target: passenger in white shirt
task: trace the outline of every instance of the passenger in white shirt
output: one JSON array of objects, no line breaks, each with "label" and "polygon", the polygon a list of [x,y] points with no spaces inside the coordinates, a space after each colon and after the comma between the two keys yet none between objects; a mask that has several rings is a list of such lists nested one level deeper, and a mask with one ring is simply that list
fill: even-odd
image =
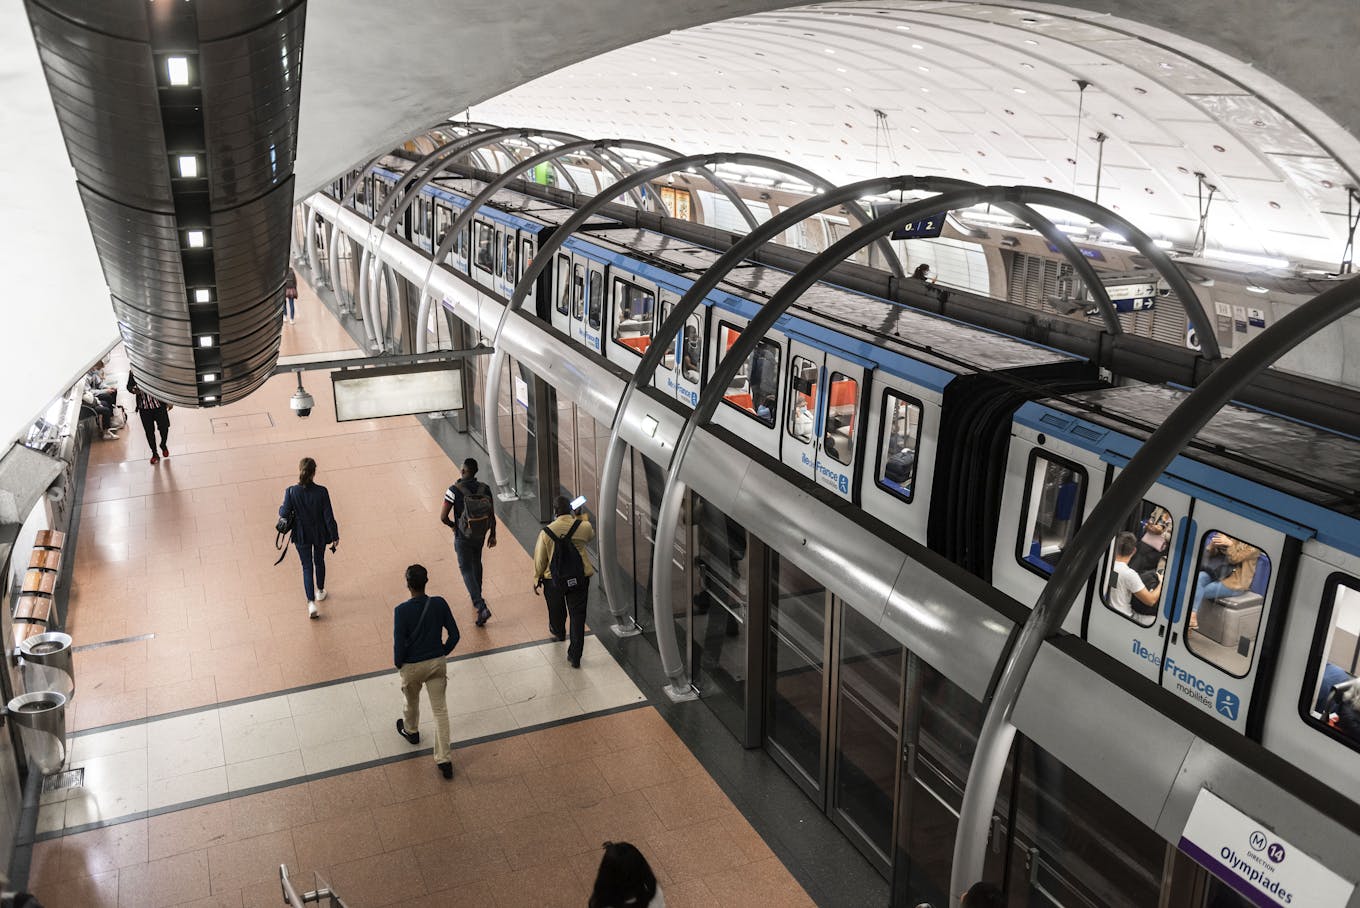
[{"label": "passenger in white shirt", "polygon": [[1158,594],[1148,589],[1139,574],[1128,565],[1129,559],[1137,552],[1137,538],[1131,533],[1123,532],[1118,535],[1115,545],[1115,556],[1109,593],[1109,601],[1112,608],[1136,619],[1155,615],[1159,598]]}]

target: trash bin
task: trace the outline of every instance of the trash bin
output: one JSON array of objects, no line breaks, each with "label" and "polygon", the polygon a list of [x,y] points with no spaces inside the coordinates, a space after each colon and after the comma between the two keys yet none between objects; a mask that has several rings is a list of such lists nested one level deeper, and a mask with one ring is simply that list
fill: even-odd
[{"label": "trash bin", "polygon": [[19,726],[21,738],[26,754],[41,773],[48,775],[61,769],[66,757],[66,723],[65,716],[68,698],[58,691],[39,691],[23,694],[10,700],[7,707],[10,720]]},{"label": "trash bin", "polygon": [[56,691],[62,693],[68,700],[74,697],[74,683],[72,637],[62,632],[47,632],[26,638],[19,645],[20,654],[23,659],[22,675],[25,691]]}]

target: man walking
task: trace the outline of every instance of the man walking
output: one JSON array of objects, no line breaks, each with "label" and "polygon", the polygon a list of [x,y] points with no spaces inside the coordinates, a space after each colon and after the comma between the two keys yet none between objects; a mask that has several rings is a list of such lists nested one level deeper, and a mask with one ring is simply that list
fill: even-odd
[{"label": "man walking", "polygon": [[[153,466],[159,463],[162,455],[167,459],[171,456],[168,447],[168,434],[170,423],[168,412],[171,406],[139,388],[133,373],[129,371],[127,390],[136,396],[136,410],[140,416],[151,452],[150,462]],[[155,443],[157,427],[159,428],[161,441],[159,454]]]},{"label": "man walking", "polygon": [[558,496],[554,503],[555,519],[541,531],[535,544],[534,565],[536,582],[535,589],[542,585],[548,609],[550,633],[559,641],[566,639],[565,619],[570,618],[570,640],[567,651],[567,661],[574,668],[579,668],[583,649],[586,611],[590,577],[594,572],[585,547],[595,534],[585,514],[576,516],[566,496]]},{"label": "man walking", "polygon": [[460,634],[447,602],[441,596],[430,597],[425,593],[429,574],[424,566],[414,563],[405,570],[405,583],[411,597],[394,608],[394,662],[399,672],[405,702],[404,715],[396,720],[396,731],[411,744],[419,745],[419,693],[425,687],[436,726],[436,738],[433,751],[437,767],[445,779],[452,779],[453,773],[450,751],[450,727],[446,699],[447,676],[446,659],[459,642]]},{"label": "man walking", "polygon": [[478,462],[472,458],[467,458],[462,467],[460,477],[445,493],[440,522],[453,529],[455,550],[459,568],[473,606],[477,613],[476,626],[482,627],[492,615],[482,595],[483,567],[482,563],[483,545],[494,548],[497,542],[496,534],[497,524],[494,507],[494,497],[490,486],[477,480]]}]

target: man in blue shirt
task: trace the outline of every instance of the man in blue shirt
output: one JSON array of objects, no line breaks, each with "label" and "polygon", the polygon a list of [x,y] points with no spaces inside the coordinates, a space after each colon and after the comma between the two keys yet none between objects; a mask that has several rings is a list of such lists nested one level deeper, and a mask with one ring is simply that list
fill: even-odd
[{"label": "man in blue shirt", "polygon": [[420,743],[419,722],[419,696],[421,688],[425,688],[436,723],[436,739],[434,743],[434,758],[443,777],[451,780],[453,773],[450,751],[450,728],[446,700],[447,673],[445,660],[459,642],[460,633],[447,603],[442,597],[425,595],[429,572],[422,565],[412,564],[405,570],[405,583],[412,597],[395,607],[394,614],[394,662],[399,672],[405,701],[404,715],[395,722],[398,733],[414,746]]}]

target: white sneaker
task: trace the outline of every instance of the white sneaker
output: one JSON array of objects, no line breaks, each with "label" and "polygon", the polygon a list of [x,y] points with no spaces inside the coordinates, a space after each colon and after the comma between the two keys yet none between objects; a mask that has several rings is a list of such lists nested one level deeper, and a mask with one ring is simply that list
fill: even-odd
[{"label": "white sneaker", "polygon": [[103,440],[117,440],[119,436],[115,432],[111,430],[105,430],[103,434]]},{"label": "white sneaker", "polygon": [[316,600],[318,602],[324,601],[328,595],[326,590],[322,589],[317,591]]},{"label": "white sneaker", "polygon": [[313,601],[307,601],[309,618],[314,619],[319,618],[319,611],[315,602]]}]

